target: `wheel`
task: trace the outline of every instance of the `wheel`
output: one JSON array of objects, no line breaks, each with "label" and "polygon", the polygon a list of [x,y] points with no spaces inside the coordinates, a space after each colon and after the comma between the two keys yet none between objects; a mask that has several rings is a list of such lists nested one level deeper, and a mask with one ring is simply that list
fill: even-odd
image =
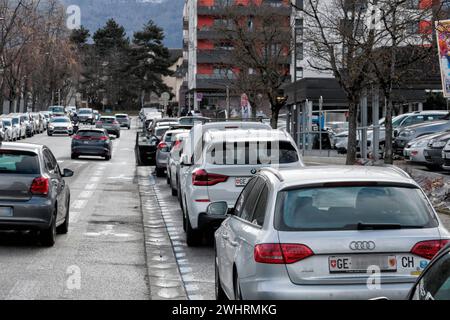
[{"label": "wheel", "polygon": [[117,133],[116,136],[118,138],[120,138],[120,133]]},{"label": "wheel", "polygon": [[71,154],[71,159],[74,160],[78,159],[78,156],[74,154]]},{"label": "wheel", "polygon": [[171,192],[172,196],[177,196],[178,195],[178,191],[172,187],[171,188]]},{"label": "wheel", "polygon": [[128,130],[132,129],[130,128],[132,127],[128,126]]},{"label": "wheel", "polygon": [[190,220],[187,215],[187,213],[185,217],[186,231],[186,241],[188,246],[191,247],[195,247],[200,245],[202,240],[201,233],[199,230],[194,230],[191,225]]},{"label": "wheel", "polygon": [[65,220],[63,224],[56,228],[56,232],[59,234],[67,234],[69,229],[69,224],[70,216],[69,218],[70,204],[70,199],[69,199],[67,207]]},{"label": "wheel", "polygon": [[218,264],[218,260],[217,253],[216,251],[215,258],[215,294],[216,300],[221,301],[223,301],[227,300],[227,297],[222,287],[220,279]]},{"label": "wheel", "polygon": [[46,133],[49,135],[47,136],[52,136],[52,134],[50,133]]},{"label": "wheel", "polygon": [[52,221],[50,226],[48,229],[40,231],[40,241],[42,245],[46,247],[53,247],[56,241],[56,213],[52,216]]},{"label": "wheel", "polygon": [[160,168],[156,168],[155,170],[156,172],[156,176],[159,177],[164,177],[165,173],[164,169]]},{"label": "wheel", "polygon": [[108,161],[112,160],[111,159],[111,157],[112,156],[109,155],[105,156],[105,160]]}]

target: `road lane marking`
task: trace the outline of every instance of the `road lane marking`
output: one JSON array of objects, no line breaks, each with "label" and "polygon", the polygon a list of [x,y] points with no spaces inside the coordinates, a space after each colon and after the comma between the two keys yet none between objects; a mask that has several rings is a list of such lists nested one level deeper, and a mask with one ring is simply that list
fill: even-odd
[{"label": "road lane marking", "polygon": [[94,192],[92,191],[84,191],[80,193],[79,198],[88,198],[92,197],[92,196]]},{"label": "road lane marking", "polygon": [[6,296],[6,300],[28,300],[35,299],[35,298],[39,291],[38,283],[37,281],[23,280],[18,280],[13,287],[9,292],[7,298]]},{"label": "road lane marking", "polygon": [[88,201],[86,200],[76,200],[72,205],[71,207],[74,209],[82,209],[86,206]]},{"label": "road lane marking", "polygon": [[97,188],[97,184],[87,184],[85,187],[86,190],[95,190]]}]

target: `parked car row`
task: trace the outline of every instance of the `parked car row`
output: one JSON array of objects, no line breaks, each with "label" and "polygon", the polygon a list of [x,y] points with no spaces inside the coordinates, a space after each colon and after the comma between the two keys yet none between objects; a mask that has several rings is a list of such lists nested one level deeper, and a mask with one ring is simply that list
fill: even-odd
[{"label": "parked car row", "polygon": [[[216,298],[221,299],[373,299],[381,297],[391,299],[421,298],[423,294],[416,281],[425,281],[426,275],[419,276],[433,264],[432,259],[437,256],[448,264],[439,251],[450,242],[450,233],[446,230],[420,186],[405,172],[395,167],[305,167],[298,150],[290,135],[282,130],[274,130],[262,123],[218,122],[195,125],[190,129],[169,128],[158,144],[156,173],[161,176],[165,173],[162,169],[166,164],[167,182],[180,204],[187,245],[192,247],[199,246],[208,238],[214,241],[215,258]],[[368,287],[368,282],[375,273],[381,285],[375,291]],[[449,298],[447,289],[433,288],[433,294]],[[274,156],[276,165],[267,160],[268,155]]]},{"label": "parked car row", "polygon": [[32,113],[13,113],[6,115],[0,115],[0,138],[4,141],[14,141],[26,139],[27,137],[31,137],[37,134],[43,133],[47,129],[49,120],[49,115],[45,112],[36,112]]}]

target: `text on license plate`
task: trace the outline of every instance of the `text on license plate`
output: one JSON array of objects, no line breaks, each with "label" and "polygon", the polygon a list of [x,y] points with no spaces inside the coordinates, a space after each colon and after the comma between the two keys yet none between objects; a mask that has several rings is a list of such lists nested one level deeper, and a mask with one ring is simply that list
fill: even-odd
[{"label": "text on license plate", "polygon": [[251,178],[247,177],[242,177],[240,178],[236,178],[235,181],[235,186],[238,187],[244,187],[248,182]]},{"label": "text on license plate", "polygon": [[382,272],[393,272],[397,271],[397,257],[392,255],[391,256],[381,255],[359,255],[357,256],[335,256],[329,257],[329,269],[330,273],[367,273],[370,268],[378,268]]}]

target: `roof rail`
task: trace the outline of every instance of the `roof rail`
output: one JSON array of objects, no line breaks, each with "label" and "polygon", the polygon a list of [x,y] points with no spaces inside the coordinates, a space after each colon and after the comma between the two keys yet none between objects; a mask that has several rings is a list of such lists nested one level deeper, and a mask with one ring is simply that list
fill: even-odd
[{"label": "roof rail", "polygon": [[259,168],[258,172],[266,171],[271,173],[276,176],[279,181],[282,182],[284,181],[284,179],[280,173],[275,169],[271,167],[265,167],[260,169]]}]

